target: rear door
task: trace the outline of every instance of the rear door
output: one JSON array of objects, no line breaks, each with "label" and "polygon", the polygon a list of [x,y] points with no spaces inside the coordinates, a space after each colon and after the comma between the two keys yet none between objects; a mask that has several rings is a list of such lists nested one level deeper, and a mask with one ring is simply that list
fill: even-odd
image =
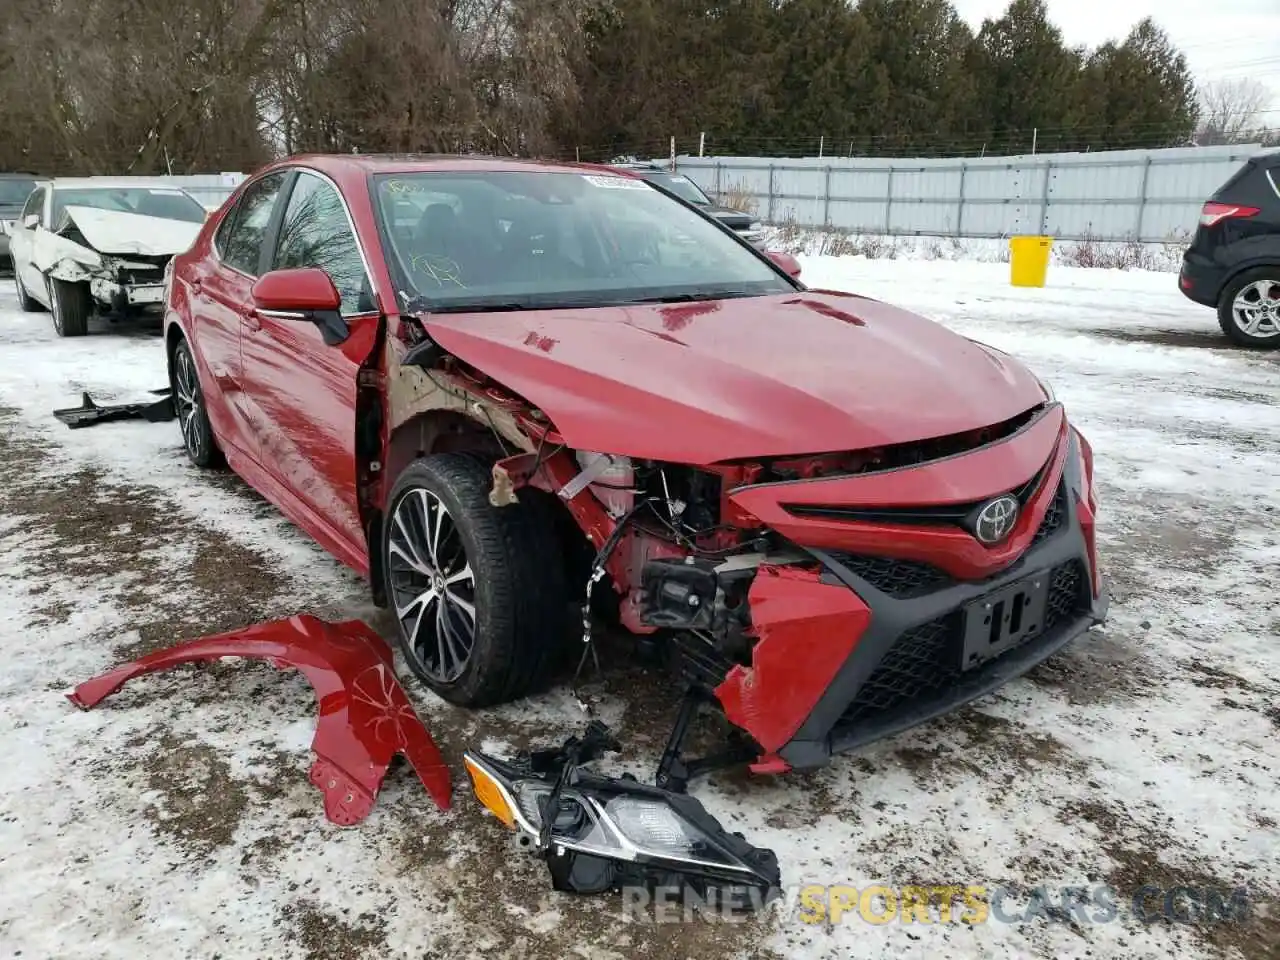
[{"label": "rear door", "polygon": [[241,357],[241,338],[245,325],[252,322],[252,285],[260,272],[260,264],[277,203],[289,173],[282,171],[269,174],[249,185],[220,224],[213,241],[213,256],[195,259],[185,277],[190,286],[192,329],[188,331],[195,343],[201,381],[205,391],[209,416],[218,437],[257,461],[257,427],[252,423],[253,407],[245,398]]},{"label": "rear door", "polygon": [[335,184],[319,175],[302,169],[293,182],[278,227],[278,236],[269,262],[264,259],[263,270],[316,267],[329,274],[342,296],[342,312],[351,334],[342,344],[328,346],[314,322],[259,315],[246,327],[242,345],[245,393],[252,408],[262,466],[303,502],[317,526],[331,534],[327,545],[357,569],[366,570],[366,547],[358,508],[355,441],[357,373],[375,345],[379,321],[363,256],[346,206]]}]

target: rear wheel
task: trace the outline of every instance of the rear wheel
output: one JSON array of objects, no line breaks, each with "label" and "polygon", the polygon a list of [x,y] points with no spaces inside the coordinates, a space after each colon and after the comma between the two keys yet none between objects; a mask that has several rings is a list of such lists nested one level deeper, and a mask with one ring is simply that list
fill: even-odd
[{"label": "rear wheel", "polygon": [[388,504],[382,544],[387,597],[396,614],[398,643],[412,672],[441,697],[459,706],[476,707],[506,702],[529,693],[542,684],[572,628],[557,534],[549,515],[531,500],[498,508],[488,503],[493,474],[485,463],[466,454],[452,453],[425,456],[411,463],[398,478]]},{"label": "rear wheel", "polygon": [[87,283],[79,282],[71,282],[50,278],[49,283],[51,311],[56,332],[62,337],[73,337],[84,336],[88,330],[88,322],[93,306],[92,296]]},{"label": "rear wheel", "polygon": [[1258,268],[1247,271],[1230,282],[1223,291],[1219,304],[1219,317],[1221,328],[1228,338],[1241,346],[1280,348],[1280,266]]},{"label": "rear wheel", "polygon": [[44,309],[40,303],[28,294],[22,281],[20,271],[15,263],[15,285],[20,309],[25,312],[39,312]]},{"label": "rear wheel", "polygon": [[193,356],[185,339],[179,339],[173,351],[173,365],[172,402],[181,432],[187,456],[194,465],[204,468],[220,466],[224,459],[218,447],[208,415]]}]

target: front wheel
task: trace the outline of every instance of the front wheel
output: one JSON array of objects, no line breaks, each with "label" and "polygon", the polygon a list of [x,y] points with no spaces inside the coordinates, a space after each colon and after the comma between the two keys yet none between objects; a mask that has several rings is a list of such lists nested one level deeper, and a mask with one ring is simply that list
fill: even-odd
[{"label": "front wheel", "polygon": [[86,335],[88,331],[88,322],[93,306],[92,296],[87,283],[81,282],[71,282],[50,278],[49,284],[51,311],[56,332],[63,337],[77,337]]},{"label": "front wheel", "polygon": [[1221,328],[1228,338],[1241,346],[1279,348],[1280,344],[1280,266],[1258,268],[1247,271],[1230,282],[1223,291],[1219,305],[1219,317]]},{"label": "front wheel", "polygon": [[493,474],[482,461],[460,453],[423,456],[410,464],[398,478],[388,503],[382,541],[386,593],[397,619],[399,645],[412,672],[443,699],[460,706],[479,707],[511,701],[538,688],[572,628],[557,532],[548,513],[528,495],[523,502],[498,508],[488,502]]}]

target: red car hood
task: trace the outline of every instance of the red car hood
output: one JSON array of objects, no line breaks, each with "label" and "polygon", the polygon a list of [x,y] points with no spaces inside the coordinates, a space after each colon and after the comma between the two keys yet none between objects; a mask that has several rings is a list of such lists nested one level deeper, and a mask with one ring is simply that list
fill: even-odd
[{"label": "red car hood", "polygon": [[571,448],[695,464],[742,458],[843,451],[932,438],[1003,422],[1046,399],[1036,379],[1016,361],[993,353],[931,321],[881,302],[853,296],[808,292],[773,296],[665,305],[441,315],[424,319],[427,331],[441,346],[546,412]]}]

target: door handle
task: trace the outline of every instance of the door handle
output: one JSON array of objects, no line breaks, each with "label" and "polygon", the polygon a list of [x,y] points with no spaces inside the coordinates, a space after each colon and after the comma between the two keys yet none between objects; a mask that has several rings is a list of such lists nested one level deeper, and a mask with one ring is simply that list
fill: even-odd
[{"label": "door handle", "polygon": [[261,323],[255,308],[251,308],[243,314],[243,322],[246,330],[253,332],[261,330]]}]

